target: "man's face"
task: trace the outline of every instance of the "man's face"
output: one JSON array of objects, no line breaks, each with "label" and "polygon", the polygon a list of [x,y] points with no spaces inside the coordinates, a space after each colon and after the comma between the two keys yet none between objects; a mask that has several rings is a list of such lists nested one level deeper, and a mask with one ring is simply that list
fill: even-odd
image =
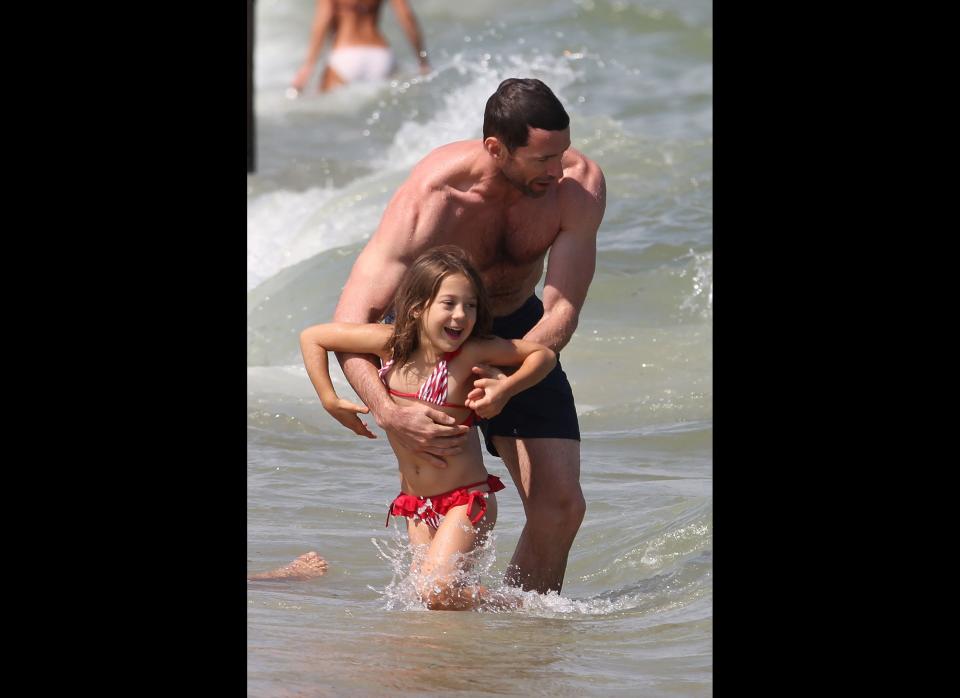
[{"label": "man's face", "polygon": [[500,151],[504,154],[501,171],[506,178],[526,195],[535,198],[542,197],[559,179],[562,175],[561,159],[563,154],[570,146],[569,128],[562,131],[552,131],[533,128],[528,128],[529,138],[526,146],[520,147],[511,153],[505,147]]}]

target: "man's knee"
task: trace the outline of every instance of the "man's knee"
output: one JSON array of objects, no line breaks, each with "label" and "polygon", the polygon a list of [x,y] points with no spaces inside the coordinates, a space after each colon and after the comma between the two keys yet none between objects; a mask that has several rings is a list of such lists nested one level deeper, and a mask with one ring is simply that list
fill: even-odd
[{"label": "man's knee", "polygon": [[586,502],[579,484],[575,482],[568,486],[540,496],[533,496],[528,499],[527,522],[537,528],[549,530],[559,533],[565,531],[571,535],[576,533],[585,515],[586,509]]}]

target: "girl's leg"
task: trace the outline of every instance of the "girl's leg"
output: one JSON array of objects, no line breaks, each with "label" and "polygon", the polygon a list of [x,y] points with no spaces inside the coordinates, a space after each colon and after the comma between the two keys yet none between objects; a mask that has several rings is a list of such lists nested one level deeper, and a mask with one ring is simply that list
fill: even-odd
[{"label": "girl's leg", "polygon": [[497,514],[496,496],[491,492],[487,499],[486,513],[475,528],[471,522],[466,504],[449,509],[435,534],[422,563],[417,584],[421,597],[431,610],[464,610],[474,608],[481,602],[481,588],[464,585],[462,577],[465,570],[463,556],[475,549],[485,538],[495,525]]},{"label": "girl's leg", "polygon": [[413,555],[410,572],[412,574],[419,574],[420,564],[424,556],[424,552],[433,540],[435,533],[434,529],[422,522],[416,522],[411,518],[407,519],[408,536]]}]

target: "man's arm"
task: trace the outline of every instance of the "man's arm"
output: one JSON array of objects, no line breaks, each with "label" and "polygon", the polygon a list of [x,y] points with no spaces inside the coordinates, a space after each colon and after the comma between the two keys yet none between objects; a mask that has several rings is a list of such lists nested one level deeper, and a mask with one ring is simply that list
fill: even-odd
[{"label": "man's arm", "polygon": [[[407,265],[391,254],[376,233],[368,244],[357,258],[339,299],[334,315],[334,322],[347,322],[368,323],[377,321],[390,302]],[[338,352],[337,357],[346,377],[363,402],[371,409],[379,425],[385,428],[384,419],[388,412],[396,406],[390,398],[378,375],[375,355]]]},{"label": "man's arm", "polygon": [[[403,184],[388,205],[378,228],[356,261],[338,302],[334,317],[337,322],[375,322],[391,303],[406,269],[420,251],[429,245],[432,230],[436,225],[438,213],[422,201],[423,191],[418,191],[413,176]],[[405,447],[423,455],[427,461],[439,467],[445,467],[446,463],[439,457],[458,454],[469,428],[456,424],[456,418],[424,405],[400,407],[393,402],[379,378],[373,357],[354,354],[337,354],[347,380],[371,411],[380,427],[391,432]]]},{"label": "man's arm", "polygon": [[597,231],[604,215],[606,191],[603,173],[596,164],[586,160],[584,170],[579,181],[571,179],[561,183],[560,199],[561,229],[550,249],[543,293],[544,315],[536,325],[525,335],[524,339],[542,344],[559,353],[569,341],[577,326],[580,312],[595,271]]}]

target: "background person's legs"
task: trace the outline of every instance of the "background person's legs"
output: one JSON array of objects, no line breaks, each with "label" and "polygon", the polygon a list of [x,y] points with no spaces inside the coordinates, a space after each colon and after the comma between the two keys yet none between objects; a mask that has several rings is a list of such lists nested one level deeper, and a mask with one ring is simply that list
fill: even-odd
[{"label": "background person's legs", "polygon": [[346,84],[346,82],[332,69],[328,66],[326,66],[322,74],[320,87],[320,91],[325,92],[333,88]]}]

